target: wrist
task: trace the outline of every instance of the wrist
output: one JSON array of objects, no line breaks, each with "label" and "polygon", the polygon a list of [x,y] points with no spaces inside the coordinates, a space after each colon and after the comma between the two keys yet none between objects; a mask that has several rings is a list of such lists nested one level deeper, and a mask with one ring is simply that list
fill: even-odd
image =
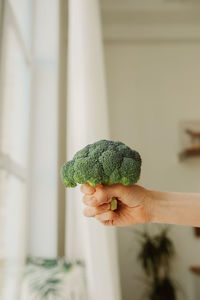
[{"label": "wrist", "polygon": [[196,226],[200,226],[199,216],[200,206],[200,194],[188,193],[183,193],[160,191],[148,191],[148,195],[146,203],[148,204],[146,209],[149,215],[149,222],[156,223],[175,224],[179,225]]},{"label": "wrist", "polygon": [[145,201],[145,217],[146,215],[145,220],[146,223],[150,223],[155,222],[156,217],[155,212],[156,214],[155,204],[156,206],[155,196],[153,192],[154,191],[148,190],[146,190]]},{"label": "wrist", "polygon": [[176,202],[174,200],[172,201],[171,197],[169,192],[154,191],[150,191],[150,207],[151,221],[149,222],[156,223],[164,223],[173,224],[176,218],[177,213],[175,207]]},{"label": "wrist", "polygon": [[158,222],[157,221],[157,208],[159,205],[159,200],[156,196],[156,195],[155,191],[149,190],[148,191],[148,195],[146,203],[147,203],[146,206],[147,204],[147,209],[149,216],[149,222],[154,223]]}]

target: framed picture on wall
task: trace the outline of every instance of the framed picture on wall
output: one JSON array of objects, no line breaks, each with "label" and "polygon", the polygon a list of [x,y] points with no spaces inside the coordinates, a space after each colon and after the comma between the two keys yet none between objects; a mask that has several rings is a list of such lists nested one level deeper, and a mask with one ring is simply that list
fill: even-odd
[{"label": "framed picture on wall", "polygon": [[181,145],[181,150],[179,154],[180,161],[181,160],[182,160],[189,157],[199,156],[200,158],[200,120],[194,120],[192,121],[181,121],[180,124]]},{"label": "framed picture on wall", "polygon": [[[181,151],[179,155],[180,160],[183,160],[189,157],[198,157],[198,155],[200,159],[200,120],[195,120],[191,121],[181,121],[180,124],[181,145]],[[200,227],[194,227],[194,232],[196,237],[200,237]]]}]

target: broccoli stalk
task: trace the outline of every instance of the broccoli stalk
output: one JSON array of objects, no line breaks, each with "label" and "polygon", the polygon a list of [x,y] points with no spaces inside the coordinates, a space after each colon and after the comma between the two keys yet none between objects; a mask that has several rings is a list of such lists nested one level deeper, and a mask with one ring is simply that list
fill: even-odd
[{"label": "broccoli stalk", "polygon": [[117,200],[118,199],[113,197],[110,204],[110,209],[113,211],[117,209],[117,204],[118,206]]},{"label": "broccoli stalk", "polygon": [[[124,143],[106,140],[101,140],[97,142],[88,145],[76,153],[71,161],[64,164],[61,169],[61,177],[63,182],[66,187],[75,187],[79,184],[89,183],[93,188],[98,184],[109,185],[119,183],[128,186],[136,183],[140,177],[141,167],[141,158],[138,152],[128,147]],[[117,210],[117,198],[113,198],[110,206],[111,210]]]},{"label": "broccoli stalk", "polygon": [[[115,210],[117,209],[117,198],[113,197],[110,203],[110,209],[114,211]],[[96,188],[96,184],[92,183],[88,181],[87,183],[91,186],[91,187]],[[103,185],[107,185],[109,184],[105,184]]]}]

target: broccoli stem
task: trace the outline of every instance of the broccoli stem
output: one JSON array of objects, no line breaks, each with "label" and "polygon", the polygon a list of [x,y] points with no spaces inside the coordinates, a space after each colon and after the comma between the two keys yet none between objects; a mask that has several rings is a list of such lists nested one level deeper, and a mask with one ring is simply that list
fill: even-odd
[{"label": "broccoli stem", "polygon": [[87,182],[91,187],[96,188],[96,184],[92,182],[88,181]]},{"label": "broccoli stem", "polygon": [[113,197],[110,204],[110,209],[113,211],[117,209],[117,199]]},{"label": "broccoli stem", "polygon": [[[113,211],[117,209],[117,198],[113,197],[110,203],[110,209]],[[93,183],[88,181],[88,184],[92,187],[96,188],[96,184]],[[106,185],[110,185],[108,184],[103,184]]]}]

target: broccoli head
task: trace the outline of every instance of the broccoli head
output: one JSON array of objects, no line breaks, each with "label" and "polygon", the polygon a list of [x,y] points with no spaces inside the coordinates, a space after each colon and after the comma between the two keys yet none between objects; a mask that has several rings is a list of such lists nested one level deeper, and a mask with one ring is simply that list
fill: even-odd
[{"label": "broccoli head", "polygon": [[[134,184],[139,180],[141,169],[141,165],[142,161],[140,156],[138,152],[130,148],[123,143],[114,141],[104,140],[99,141],[88,145],[79,151],[75,154],[72,160],[64,164],[61,169],[61,174],[62,180],[66,187],[74,187],[78,184],[82,184],[87,183],[94,187],[98,184],[109,185],[119,183],[125,185],[130,185]],[[116,207],[116,198],[111,204],[111,210],[112,208],[112,203]]]}]

